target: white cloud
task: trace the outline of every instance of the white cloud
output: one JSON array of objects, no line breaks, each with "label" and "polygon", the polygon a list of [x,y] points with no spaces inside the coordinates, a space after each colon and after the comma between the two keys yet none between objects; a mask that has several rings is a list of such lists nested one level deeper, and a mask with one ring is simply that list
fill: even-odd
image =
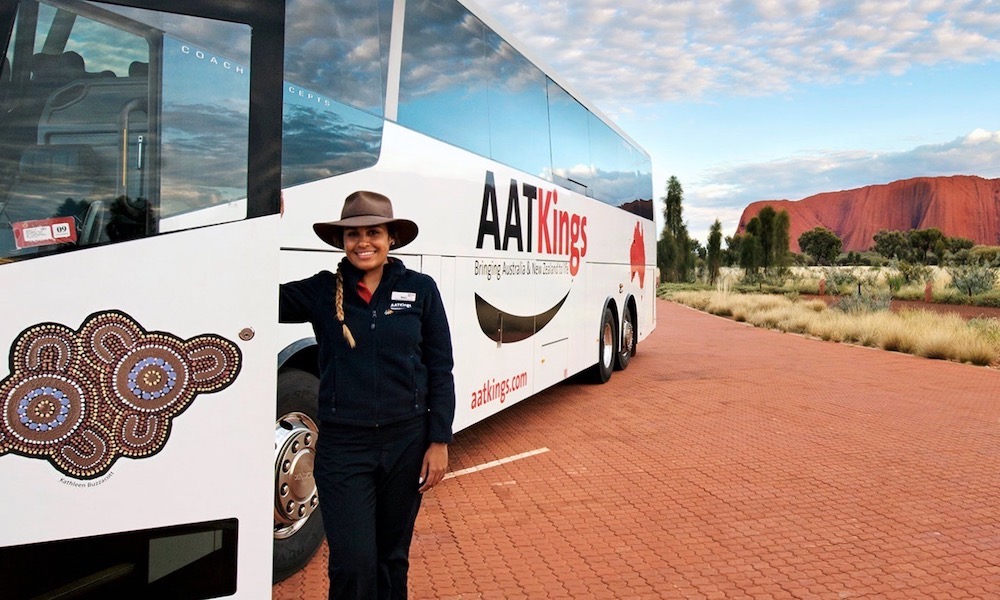
[{"label": "white cloud", "polygon": [[[713,94],[758,96],[784,90],[805,83],[836,83],[883,74],[901,74],[913,67],[1000,60],[1000,13],[990,0],[888,0],[820,2],[816,0],[756,0],[752,3],[634,0],[543,0],[537,3],[479,0],[485,9],[592,100],[615,110],[615,105],[703,98]],[[622,97],[622,90],[629,90],[629,98]]]}]

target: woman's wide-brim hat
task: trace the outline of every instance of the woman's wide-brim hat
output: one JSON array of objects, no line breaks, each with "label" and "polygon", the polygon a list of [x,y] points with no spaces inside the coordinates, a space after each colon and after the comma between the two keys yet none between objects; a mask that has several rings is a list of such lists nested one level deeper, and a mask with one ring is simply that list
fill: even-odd
[{"label": "woman's wide-brim hat", "polygon": [[358,191],[349,195],[345,200],[340,221],[314,223],[313,228],[318,237],[328,244],[339,249],[343,249],[343,233],[346,228],[364,227],[384,224],[391,227],[395,241],[394,248],[399,248],[413,241],[418,233],[418,226],[411,220],[394,218],[391,200],[384,195],[368,191]]}]

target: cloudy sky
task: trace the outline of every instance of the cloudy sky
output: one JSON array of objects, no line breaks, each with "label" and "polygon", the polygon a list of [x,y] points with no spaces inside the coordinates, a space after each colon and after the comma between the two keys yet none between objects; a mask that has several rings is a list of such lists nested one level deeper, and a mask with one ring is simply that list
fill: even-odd
[{"label": "cloudy sky", "polygon": [[717,0],[476,0],[525,49],[562,76],[568,84],[610,116],[651,154],[658,214],[668,178],[676,174],[684,188],[684,214],[691,235],[704,241],[713,220],[720,219],[725,236],[734,233],[742,209],[753,200],[800,199],[809,195],[920,176],[966,174],[1000,178],[1000,0]]}]

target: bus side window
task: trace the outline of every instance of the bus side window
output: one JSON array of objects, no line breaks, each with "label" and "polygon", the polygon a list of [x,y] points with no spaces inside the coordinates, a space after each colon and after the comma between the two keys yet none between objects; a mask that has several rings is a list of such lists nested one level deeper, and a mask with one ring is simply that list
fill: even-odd
[{"label": "bus side window", "polygon": [[165,232],[244,219],[246,212],[249,111],[249,26],[132,8],[85,2],[43,4],[32,0],[24,0],[20,5],[11,48],[17,50],[3,70],[0,95],[0,262],[139,238]]},{"label": "bus side window", "polygon": [[[0,258],[23,258],[139,236],[146,234],[146,218],[140,206],[138,212],[114,210],[127,197],[122,189],[123,149],[129,141],[125,129],[145,130],[149,121],[145,110],[149,87],[145,79],[126,78],[124,57],[149,59],[149,45],[145,38],[63,8],[24,2],[12,46],[22,49],[13,64],[23,74],[6,85],[0,98],[6,111],[0,125]],[[5,56],[4,72],[12,66]],[[140,111],[129,111],[126,107],[140,107]]]}]

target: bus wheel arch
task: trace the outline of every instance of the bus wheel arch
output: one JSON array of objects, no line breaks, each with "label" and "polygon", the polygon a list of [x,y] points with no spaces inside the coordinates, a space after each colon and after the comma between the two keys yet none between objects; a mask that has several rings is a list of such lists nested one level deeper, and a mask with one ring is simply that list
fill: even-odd
[{"label": "bus wheel arch", "polygon": [[619,332],[619,340],[615,357],[615,370],[622,370],[627,368],[632,358],[637,352],[638,335],[637,322],[637,306],[634,296],[629,296],[624,305]]},{"label": "bus wheel arch", "polygon": [[275,425],[275,444],[273,508],[274,516],[272,582],[278,582],[301,570],[317,551],[325,537],[313,473],[316,443],[318,438],[317,414],[319,381],[313,347],[298,353],[294,358],[286,361],[278,373]]},{"label": "bus wheel arch", "polygon": [[590,377],[595,383],[602,384],[609,380],[614,369],[618,335],[617,312],[615,304],[613,300],[606,301],[602,310],[598,334],[597,355],[597,363],[591,367]]}]

